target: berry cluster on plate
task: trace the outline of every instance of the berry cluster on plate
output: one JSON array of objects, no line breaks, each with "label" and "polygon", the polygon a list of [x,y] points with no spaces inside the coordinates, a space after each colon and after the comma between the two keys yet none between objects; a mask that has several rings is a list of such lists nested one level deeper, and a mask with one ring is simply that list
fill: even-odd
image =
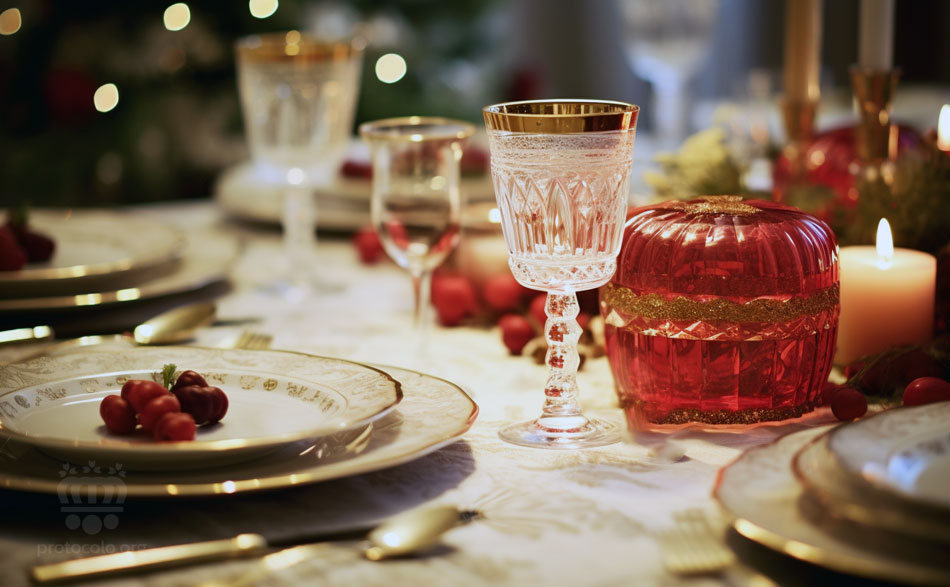
[{"label": "berry cluster on plate", "polygon": [[107,395],[100,404],[100,415],[110,432],[121,435],[130,435],[139,430],[150,435],[157,441],[187,441],[194,440],[198,426],[216,424],[226,415],[229,403],[227,396],[220,388],[208,385],[205,379],[195,371],[190,370],[182,372],[172,384],[176,365],[164,365],[162,372],[164,385],[151,380],[130,380],[124,383],[119,395]]}]

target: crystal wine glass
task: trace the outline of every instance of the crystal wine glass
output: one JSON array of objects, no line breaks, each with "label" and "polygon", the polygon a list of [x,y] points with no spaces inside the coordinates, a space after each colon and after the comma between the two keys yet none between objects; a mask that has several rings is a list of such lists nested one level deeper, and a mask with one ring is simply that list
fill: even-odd
[{"label": "crystal wine glass", "polygon": [[312,189],[332,181],[344,158],[351,131],[359,84],[364,44],[360,38],[330,39],[290,31],[248,37],[238,40],[236,47],[239,91],[248,141],[253,161],[260,173],[277,178],[286,185],[282,205],[282,222],[285,249],[290,265],[290,291],[308,291],[311,285],[317,209]]},{"label": "crystal wine glass", "polygon": [[474,126],[466,122],[441,118],[412,116],[363,123],[358,130],[371,146],[373,175],[371,203],[371,220],[388,255],[412,276],[414,295],[414,323],[420,345],[428,323],[427,314],[431,272],[443,262],[458,242],[461,204],[460,186],[460,161],[464,142],[474,131]]},{"label": "crystal wine glass", "polygon": [[542,415],[535,420],[508,426],[499,432],[503,440],[526,446],[554,448],[575,448],[597,446],[619,441],[619,429],[609,422],[584,417],[577,398],[576,374],[579,361],[576,343],[582,331],[576,320],[579,310],[576,291],[596,288],[607,282],[615,271],[627,206],[638,106],[619,102],[586,100],[555,100],[507,103],[489,106],[483,110],[491,156],[491,171],[512,273],[523,286],[547,292],[545,335],[548,345],[546,360],[549,370]]}]

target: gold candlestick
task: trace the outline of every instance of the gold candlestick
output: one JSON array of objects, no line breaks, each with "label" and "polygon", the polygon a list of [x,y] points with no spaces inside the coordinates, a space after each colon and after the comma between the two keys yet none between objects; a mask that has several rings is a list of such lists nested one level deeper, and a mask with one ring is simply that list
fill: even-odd
[{"label": "gold candlestick", "polygon": [[787,97],[781,104],[786,134],[786,144],[784,148],[784,155],[788,162],[792,184],[802,183],[806,170],[805,154],[814,132],[814,123],[818,106],[818,99],[812,99],[798,100]]},{"label": "gold candlestick", "polygon": [[853,91],[860,119],[856,133],[858,154],[865,164],[873,164],[885,161],[897,150],[889,145],[896,137],[896,133],[891,132],[890,108],[900,74],[900,70],[877,70],[859,67],[853,67],[850,72]]}]

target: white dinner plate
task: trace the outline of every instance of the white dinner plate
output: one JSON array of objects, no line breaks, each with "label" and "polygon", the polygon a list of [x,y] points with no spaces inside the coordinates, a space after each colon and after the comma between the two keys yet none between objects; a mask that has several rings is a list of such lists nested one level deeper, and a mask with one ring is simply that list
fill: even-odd
[{"label": "white dinner plate", "polygon": [[[301,441],[279,448],[262,458],[243,461],[227,466],[198,469],[158,471],[126,471],[109,461],[98,461],[92,466],[75,466],[44,453],[29,445],[14,441],[0,445],[0,487],[41,493],[58,494],[65,486],[75,485],[77,499],[85,499],[86,495],[101,495],[102,486],[119,487],[118,495],[146,497],[196,497],[270,490],[320,482],[374,471],[406,463],[455,442],[471,427],[478,413],[478,407],[462,389],[448,381],[409,370],[389,366],[381,367],[401,383],[405,395],[395,410],[374,422],[368,444],[352,450],[344,446],[355,433],[351,432],[316,441]],[[275,355],[281,351],[267,351]]]},{"label": "white dinner plate", "polygon": [[903,540],[888,540],[867,527],[837,524],[822,513],[816,516],[808,501],[803,499],[803,489],[794,476],[790,464],[793,457],[810,442],[829,431],[830,427],[825,426],[786,435],[771,443],[749,449],[735,461],[721,470],[713,494],[726,513],[732,518],[734,529],[743,536],[786,555],[844,573],[893,582],[938,585],[950,585],[950,569],[946,564],[946,546],[942,544],[927,545]]},{"label": "white dinner plate", "polygon": [[227,279],[230,268],[240,249],[238,241],[230,236],[209,232],[209,233],[186,233],[183,250],[179,258],[136,276],[141,278],[117,287],[113,283],[108,287],[87,292],[65,295],[54,295],[48,290],[44,296],[28,296],[5,299],[0,296],[0,312],[13,312],[43,310],[58,310],[115,304],[125,304],[198,289]]},{"label": "white dinner plate", "polygon": [[941,509],[945,514],[950,512],[950,400],[922,406],[891,409],[836,430],[829,435],[827,447],[845,472],[868,483],[877,489],[888,492],[900,499]]},{"label": "white dinner plate", "polygon": [[[128,469],[174,469],[227,463],[256,456],[293,442],[321,437],[362,426],[384,415],[398,403],[402,395],[399,383],[380,370],[350,361],[284,352],[184,347],[149,347],[117,351],[89,352],[42,358],[5,367],[0,377],[0,436],[26,443],[49,454],[75,462],[112,461]],[[229,405],[227,416],[215,425],[199,427],[195,441],[155,442],[140,430],[129,436],[111,434],[99,417],[99,404],[105,396],[119,393],[124,382],[133,379],[159,380],[163,364],[175,363],[179,371],[195,370],[228,395]]]},{"label": "white dinner plate", "polygon": [[48,262],[29,264],[18,271],[0,271],[0,294],[2,298],[56,295],[91,292],[112,283],[120,283],[135,274],[174,260],[181,252],[184,241],[183,234],[172,227],[126,214],[103,210],[32,210],[29,217],[29,227],[48,236],[55,241],[54,255]]},{"label": "white dinner plate", "polygon": [[829,438],[847,426],[842,426],[808,444],[796,454],[792,462],[793,471],[807,494],[824,508],[830,517],[839,518],[853,523],[919,540],[944,542],[950,546],[950,513],[919,506],[902,499],[895,499],[892,494],[869,485],[860,478],[843,471],[838,461],[830,451],[828,445]]}]

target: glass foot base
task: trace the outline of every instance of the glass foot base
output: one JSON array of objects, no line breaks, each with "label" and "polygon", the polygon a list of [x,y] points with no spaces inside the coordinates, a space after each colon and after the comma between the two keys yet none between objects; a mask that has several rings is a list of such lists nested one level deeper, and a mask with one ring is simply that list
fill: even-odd
[{"label": "glass foot base", "polygon": [[499,437],[508,442],[523,446],[540,448],[561,449],[567,449],[588,448],[612,444],[620,441],[621,436],[619,427],[613,423],[594,418],[587,419],[586,423],[578,427],[569,429],[557,429],[544,426],[537,420],[509,425],[499,431]]}]

